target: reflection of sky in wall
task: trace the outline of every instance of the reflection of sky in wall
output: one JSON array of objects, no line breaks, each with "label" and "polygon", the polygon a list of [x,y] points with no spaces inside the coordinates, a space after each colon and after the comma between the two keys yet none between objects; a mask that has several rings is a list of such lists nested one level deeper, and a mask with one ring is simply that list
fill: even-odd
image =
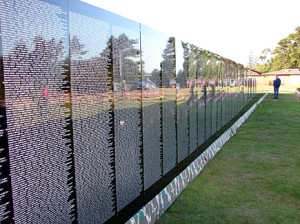
[{"label": "reflection of sky in wall", "polygon": [[[132,31],[132,30],[121,27],[120,26],[112,25],[112,35],[116,38],[117,38],[121,35],[124,34],[131,40],[136,40],[138,41],[134,46],[135,49],[139,50],[140,48],[140,42],[138,24],[136,24],[136,31]],[[140,60],[140,57],[127,57],[130,59],[136,62]]]},{"label": "reflection of sky in wall", "polygon": [[[144,62],[143,68],[146,73],[150,73],[155,69],[156,69],[160,70],[160,64],[163,60],[162,55],[164,46],[158,46],[162,44],[157,40],[147,36],[143,35],[142,36],[142,59]],[[152,44],[147,44],[147,43],[151,43]]]},{"label": "reflection of sky in wall", "polygon": [[163,59],[162,55],[167,43],[168,37],[159,32],[146,27],[142,25],[141,28],[142,38],[141,42],[142,50],[142,59],[144,62],[143,68],[146,73],[150,73],[155,69],[161,70],[160,69],[160,64],[163,60]]},{"label": "reflection of sky in wall", "polygon": [[176,57],[176,74],[178,74],[179,70],[183,70],[183,64],[184,60],[183,55],[183,49],[181,40],[180,40],[176,38],[175,37],[175,41]]},{"label": "reflection of sky in wall", "polygon": [[[82,58],[88,58],[96,56],[99,56],[99,52],[102,52],[106,48],[106,43],[103,47],[103,43],[98,42],[99,37],[94,37],[101,35],[101,30],[97,27],[100,20],[104,25],[105,21],[111,25],[112,34],[116,39],[123,33],[131,39],[138,40],[138,44],[134,45],[136,49],[140,49],[140,43],[139,23],[125,18],[102,9],[85,3],[81,1],[77,0],[73,0],[69,6],[71,11],[76,12],[82,14],[87,18],[88,17],[90,22],[88,24],[90,27],[87,29],[93,31],[93,35],[89,35],[88,32],[78,32],[79,38],[85,46],[85,50],[89,52]],[[162,57],[163,51],[166,47],[168,36],[158,31],[145,26],[141,25],[143,40],[141,44],[142,46],[143,61],[145,62],[144,69],[147,73],[151,73],[155,69],[159,69],[161,63],[163,59]],[[137,58],[130,58],[135,61],[140,59],[139,57]],[[91,22],[93,21],[99,21],[97,22]]]},{"label": "reflection of sky in wall", "polygon": [[[85,45],[85,50],[89,51],[83,58],[87,58],[95,56],[99,56],[98,53],[103,51],[107,45],[97,41],[102,38],[101,35],[101,26],[99,27],[100,23],[109,25],[113,35],[117,38],[123,33],[127,35],[130,39],[139,40],[139,25],[138,23],[120,16],[107,11],[97,7],[87,4],[79,0],[72,0],[69,5],[70,11],[76,13],[81,14],[84,18],[88,18],[89,22],[84,25],[88,24],[88,30],[93,31],[93,35],[87,32],[77,32],[81,34],[79,38]],[[136,49],[139,49],[140,45],[136,43]]]}]

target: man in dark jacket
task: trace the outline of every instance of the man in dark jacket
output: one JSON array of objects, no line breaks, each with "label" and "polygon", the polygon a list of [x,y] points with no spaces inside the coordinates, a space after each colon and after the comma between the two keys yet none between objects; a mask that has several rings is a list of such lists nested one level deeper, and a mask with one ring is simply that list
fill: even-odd
[{"label": "man in dark jacket", "polygon": [[274,89],[274,101],[279,98],[279,88],[281,84],[281,81],[278,77],[277,75],[273,83]]}]

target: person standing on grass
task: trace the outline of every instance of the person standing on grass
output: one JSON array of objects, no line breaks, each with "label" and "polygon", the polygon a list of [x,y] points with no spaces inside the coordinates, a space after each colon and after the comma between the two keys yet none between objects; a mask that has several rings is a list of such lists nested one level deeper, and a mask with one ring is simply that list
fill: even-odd
[{"label": "person standing on grass", "polygon": [[276,77],[273,83],[274,89],[274,101],[279,98],[279,88],[281,84],[281,82],[280,78],[278,78],[277,74]]}]

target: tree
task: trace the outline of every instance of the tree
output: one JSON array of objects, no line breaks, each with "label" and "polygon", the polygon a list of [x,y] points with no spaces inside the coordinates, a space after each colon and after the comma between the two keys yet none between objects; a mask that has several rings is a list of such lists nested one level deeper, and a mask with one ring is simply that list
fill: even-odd
[{"label": "tree", "polygon": [[265,48],[262,52],[262,54],[259,58],[261,62],[266,63],[267,61],[268,60],[269,60],[271,52],[271,49],[269,48]]},{"label": "tree", "polygon": [[183,50],[183,55],[182,55],[184,60],[182,65],[183,69],[178,71],[177,78],[176,77],[177,83],[179,83],[181,87],[187,87],[188,69],[188,64],[189,54],[188,43],[181,42],[181,43]]},{"label": "tree", "polygon": [[254,57],[253,50],[251,50],[248,58],[248,65],[249,67],[253,67],[257,65],[257,59]]},{"label": "tree", "polygon": [[279,41],[278,45],[272,54],[276,54],[275,55],[273,63],[272,70],[277,70],[291,68],[299,68],[300,62],[300,26],[296,28],[296,32],[291,34],[286,38],[283,38],[283,39]]},{"label": "tree", "polygon": [[294,68],[299,68],[300,66],[300,26],[298,26],[295,30],[296,32],[291,34],[287,37],[282,39],[279,41],[277,46],[273,52],[271,53],[276,56],[266,61],[267,57],[268,59],[268,54],[270,54],[270,49],[266,49],[262,52],[262,56],[260,56],[261,63],[258,65],[251,66],[249,62],[250,67],[255,70],[260,72],[267,73],[265,72],[275,71],[283,69]]},{"label": "tree", "polygon": [[156,69],[153,69],[153,70],[150,75],[150,80],[154,82],[156,85],[160,83],[160,74],[161,74],[160,70]]},{"label": "tree", "polygon": [[198,78],[197,77],[198,62],[197,57],[197,49],[194,45],[190,44],[189,45],[189,66],[188,64],[189,68],[189,79],[191,79],[194,83],[194,79]]},{"label": "tree", "polygon": [[162,56],[165,60],[170,59],[170,60],[174,60],[175,54],[175,39],[174,37],[170,37],[167,42],[166,47],[163,52]]},{"label": "tree", "polygon": [[141,62],[139,61],[140,56],[140,52],[138,44],[138,40],[130,39],[127,35],[123,33],[118,37],[111,36],[107,43],[107,47],[103,51],[101,54],[102,57],[108,57],[110,62],[111,62],[108,70],[110,74],[113,74],[114,83],[118,89],[121,89],[121,84],[123,80],[126,80],[126,84],[130,87],[140,80],[140,71],[139,66]]},{"label": "tree", "polygon": [[176,71],[175,62],[175,39],[174,37],[170,37],[167,42],[166,45],[166,47],[163,52],[162,56],[164,60],[163,60],[161,64],[162,70],[162,85],[165,87],[169,86],[169,83],[171,79],[174,79]]},{"label": "tree", "polygon": [[85,45],[83,44],[81,44],[79,39],[76,35],[74,36],[73,36],[70,42],[70,51],[72,55],[72,57],[78,59],[76,58],[81,59],[81,57],[87,54],[89,52],[85,50],[84,51]]}]

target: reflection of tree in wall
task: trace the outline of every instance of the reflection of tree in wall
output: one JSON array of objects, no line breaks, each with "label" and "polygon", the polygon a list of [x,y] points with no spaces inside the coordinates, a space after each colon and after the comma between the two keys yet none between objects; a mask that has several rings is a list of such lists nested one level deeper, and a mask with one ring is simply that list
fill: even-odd
[{"label": "reflection of tree in wall", "polygon": [[106,58],[107,58],[107,63],[108,61],[107,68],[107,72],[109,73],[107,73],[110,78],[110,82],[111,90],[113,87],[113,83],[114,81],[112,77],[113,75],[113,71],[112,62],[113,58],[112,49],[112,42],[113,36],[111,36],[107,42],[107,46],[100,54],[101,57]]},{"label": "reflection of tree in wall", "polygon": [[[33,51],[30,52],[25,44],[21,42],[13,49],[11,54],[8,55],[7,73],[8,77],[14,75],[10,73],[18,74],[21,77],[26,77],[26,82],[22,82],[19,87],[20,89],[19,94],[22,95],[25,93],[25,95],[29,94],[28,90],[30,89],[31,93],[38,93],[45,88],[47,88],[53,93],[61,92],[60,91],[64,81],[60,80],[56,80],[55,82],[50,78],[55,74],[61,74],[65,75],[64,60],[63,62],[64,49],[62,41],[57,42],[54,38],[48,41],[47,41],[40,36],[34,37],[34,42],[35,46]],[[28,87],[28,82],[30,84]]]},{"label": "reflection of tree in wall", "polygon": [[137,49],[138,40],[130,39],[126,34],[122,34],[117,38],[112,36],[107,43],[108,47],[103,51],[106,52],[110,49],[112,49],[112,54],[110,54],[110,59],[113,60],[113,69],[114,83],[120,87],[122,80],[125,80],[128,87],[129,88],[135,83],[140,80],[139,76],[140,72],[139,68],[140,62],[139,58],[140,56],[140,51],[141,50]]},{"label": "reflection of tree in wall", "polygon": [[210,64],[210,60],[208,56],[205,51],[202,51],[200,54],[199,59],[200,73],[200,77],[205,79],[204,80],[208,83],[209,83],[208,81],[210,73],[211,68]]},{"label": "reflection of tree in wall", "polygon": [[189,44],[189,50],[190,48],[189,55],[189,79],[190,79],[194,82],[195,78],[196,79],[198,67],[197,52],[197,47],[191,44]]},{"label": "reflection of tree in wall", "polygon": [[219,82],[218,84],[222,87],[224,86],[224,82],[225,68],[225,63],[223,59],[222,58],[219,62]]},{"label": "reflection of tree in wall", "polygon": [[[89,52],[85,50],[85,45],[81,43],[77,36],[73,36],[70,43],[70,52],[72,60],[71,61],[71,68],[72,76],[74,85],[72,86],[73,94],[82,92],[83,93],[91,93],[89,94],[98,93],[103,93],[109,91],[109,86],[108,71],[107,71],[110,66],[109,56],[111,52],[106,49],[97,56],[89,58],[83,58]],[[97,80],[97,82],[94,81]]]},{"label": "reflection of tree in wall", "polygon": [[154,82],[156,85],[160,83],[160,77],[161,71],[157,69],[153,69],[153,70],[150,74],[150,80]]},{"label": "reflection of tree in wall", "polygon": [[186,43],[182,42],[183,52],[183,60],[184,58],[183,66],[183,70],[180,70],[177,74],[177,83],[179,83],[181,87],[187,87],[187,83],[188,71],[189,67],[188,69],[189,62],[188,64],[189,56],[189,54],[188,43]]},{"label": "reflection of tree in wall", "polygon": [[227,61],[226,66],[226,75],[225,73],[226,86],[229,86],[230,85],[230,81],[231,67],[230,61]]},{"label": "reflection of tree in wall", "polygon": [[174,79],[176,71],[175,66],[175,39],[174,37],[170,37],[167,42],[166,45],[166,47],[163,52],[162,56],[164,60],[163,60],[161,64],[162,70],[162,83],[163,87],[169,87],[170,80]]},{"label": "reflection of tree in wall", "polygon": [[244,70],[243,66],[239,66],[239,84],[243,86],[244,84]]},{"label": "reflection of tree in wall", "polygon": [[211,59],[211,70],[210,77],[212,81],[212,79],[216,82],[218,79],[218,70],[219,72],[218,62],[217,58],[214,56],[212,56]]},{"label": "reflection of tree in wall", "polygon": [[85,45],[80,43],[80,41],[78,37],[77,36],[73,36],[70,42],[70,50],[71,54],[74,59],[81,59],[82,57],[83,56],[87,54],[89,52],[84,50]]},{"label": "reflection of tree in wall", "polygon": [[206,63],[204,59],[204,56],[200,53],[202,52],[198,51],[197,58],[197,76],[200,78],[204,78],[204,64]]}]

